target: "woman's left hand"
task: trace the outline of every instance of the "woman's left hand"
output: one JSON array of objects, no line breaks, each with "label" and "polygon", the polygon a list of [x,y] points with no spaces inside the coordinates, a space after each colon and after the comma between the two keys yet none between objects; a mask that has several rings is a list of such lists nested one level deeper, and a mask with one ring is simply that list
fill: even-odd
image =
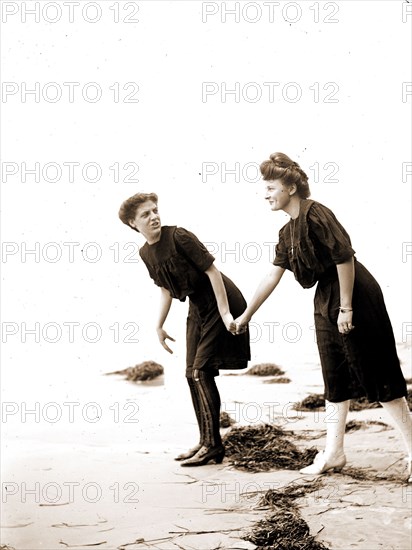
[{"label": "woman's left hand", "polygon": [[341,334],[348,334],[355,328],[352,324],[352,319],[353,313],[352,311],[348,311],[344,313],[340,310],[337,321],[338,329]]}]

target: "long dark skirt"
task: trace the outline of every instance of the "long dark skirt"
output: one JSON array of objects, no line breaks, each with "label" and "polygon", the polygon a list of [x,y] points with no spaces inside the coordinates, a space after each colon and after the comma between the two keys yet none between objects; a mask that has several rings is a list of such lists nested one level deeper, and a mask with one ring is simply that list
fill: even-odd
[{"label": "long dark skirt", "polygon": [[370,402],[380,401],[385,402],[407,395],[406,383],[402,373],[396,349],[393,331],[380,287],[374,278],[363,265],[355,260],[355,280],[353,298],[353,324],[355,328],[347,336],[338,332],[337,323],[340,301],[339,283],[337,273],[325,280],[319,282],[315,296],[315,326],[325,387],[325,398],[332,402],[338,402],[353,398],[365,396]]},{"label": "long dark skirt", "polygon": [[[194,369],[213,370],[217,376],[219,369],[245,369],[250,358],[249,331],[239,335],[232,335],[226,328],[220,316],[212,287],[208,287],[200,292],[190,296],[190,301],[186,333],[187,347],[186,362],[188,371]],[[222,274],[223,281],[227,292],[229,307],[234,319],[242,314],[246,307],[246,302],[241,292],[229,278]]]}]

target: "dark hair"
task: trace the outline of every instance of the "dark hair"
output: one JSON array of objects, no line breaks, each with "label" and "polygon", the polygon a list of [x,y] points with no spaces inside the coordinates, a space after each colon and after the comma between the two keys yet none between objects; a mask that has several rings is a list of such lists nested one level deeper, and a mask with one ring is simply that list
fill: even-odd
[{"label": "dark hair", "polygon": [[260,170],[265,181],[280,179],[285,186],[289,187],[296,184],[297,193],[300,198],[305,199],[310,196],[310,189],[308,183],[308,178],[305,172],[300,168],[299,164],[290,159],[287,155],[279,152],[270,155],[270,159],[261,163]]},{"label": "dark hair", "polygon": [[158,202],[158,196],[154,193],[138,193],[125,200],[122,204],[119,211],[119,217],[122,222],[130,227],[135,231],[139,232],[135,227],[130,226],[130,221],[134,219],[136,215],[137,210],[139,206],[148,201],[153,201],[156,205]]}]

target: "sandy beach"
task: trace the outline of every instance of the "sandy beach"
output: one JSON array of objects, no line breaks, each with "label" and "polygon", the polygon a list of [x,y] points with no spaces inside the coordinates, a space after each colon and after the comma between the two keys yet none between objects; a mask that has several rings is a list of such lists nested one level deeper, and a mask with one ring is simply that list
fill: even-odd
[{"label": "sandy beach", "polygon": [[[183,468],[172,458],[196,443],[197,429],[183,378],[174,376],[170,368],[165,368],[165,376],[148,383],[131,383],[118,376],[90,375],[77,390],[76,399],[62,398],[60,409],[56,397],[33,407],[31,416],[21,403],[17,413],[9,403],[3,423],[2,549],[29,550],[56,550],[62,548],[91,548],[135,550],[147,549],[172,550],[252,549],[257,546],[241,538],[268,512],[257,505],[261,495],[270,489],[281,490],[291,483],[310,483],[313,478],[292,470],[276,470],[254,473],[241,471],[231,466],[228,457],[219,465],[212,464],[195,468]],[[322,486],[298,501],[300,512],[316,539],[332,549],[389,550],[408,550],[411,542],[410,519],[412,492],[405,482],[404,451],[399,437],[380,408],[350,413],[349,420],[385,422],[388,426],[370,424],[347,434],[346,445],[348,464],[342,472],[322,476]],[[268,422],[310,437],[300,443],[322,449],[324,444],[323,413],[294,411],[293,404],[310,393],[321,393],[318,366],[313,363],[305,383],[297,383],[294,369],[285,369],[291,384],[265,384],[261,377],[223,374],[218,379],[223,408],[240,425],[257,425]],[[359,467],[373,478],[363,481],[348,474]],[[409,348],[403,346],[405,373],[407,377]]]},{"label": "sandy beach", "polygon": [[[248,302],[274,258],[279,229],[290,219],[285,212],[274,214],[268,207],[258,165],[276,150],[292,156],[308,174],[313,199],[329,207],[349,233],[359,261],[374,275],[383,290],[405,377],[411,380],[411,139],[410,27],[412,7],[411,1],[222,2],[162,0],[61,2],[1,1],[2,91],[1,110],[2,152],[1,213],[2,244],[1,457],[2,487],[0,550],[108,549],[113,550],[251,550],[257,546],[243,537],[271,511],[258,504],[268,490],[286,490],[292,483],[314,488],[313,480],[287,468],[255,473],[236,469],[226,456],[222,464],[183,469],[173,458],[198,442],[198,431],[184,374],[187,303],[174,303],[164,327],[175,339],[171,356],[159,344],[155,329],[160,295],[138,254],[144,240],[119,221],[118,210],[123,200],[140,191],[157,193],[163,225],[177,225],[194,232],[216,258],[216,266],[236,283]],[[315,540],[334,550],[410,550],[412,489],[405,484],[404,444],[381,407],[349,413],[349,419],[365,423],[346,435],[347,465],[341,473],[324,475],[318,487],[295,501]],[[296,412],[294,404],[324,389],[313,327],[313,289],[303,289],[289,272],[273,296],[257,311],[250,324],[252,363],[275,362],[291,383],[266,384],[262,378],[224,373],[217,380],[223,408],[241,426],[273,424],[295,433],[296,446],[323,448],[326,439],[322,411]],[[140,385],[106,374],[149,360],[165,366],[163,378]]]}]

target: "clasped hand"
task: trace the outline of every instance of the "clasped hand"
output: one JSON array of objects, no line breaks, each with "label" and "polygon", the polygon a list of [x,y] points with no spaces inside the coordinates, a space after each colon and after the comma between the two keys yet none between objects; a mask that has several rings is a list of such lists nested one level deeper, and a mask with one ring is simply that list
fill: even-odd
[{"label": "clasped hand", "polygon": [[236,335],[238,335],[246,332],[248,328],[248,321],[241,316],[234,320],[233,319],[227,324],[225,320],[225,325],[227,329],[231,334]]}]

